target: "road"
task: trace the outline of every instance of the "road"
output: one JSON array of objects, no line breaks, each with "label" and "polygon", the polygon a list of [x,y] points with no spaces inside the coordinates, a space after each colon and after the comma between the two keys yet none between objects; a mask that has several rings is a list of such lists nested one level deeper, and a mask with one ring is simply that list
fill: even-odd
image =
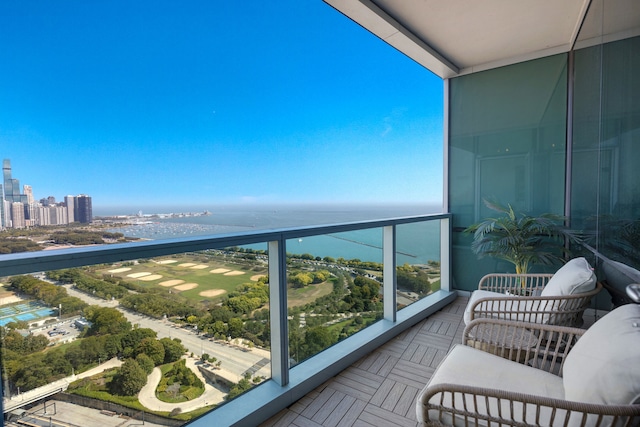
[{"label": "road", "polygon": [[264,364],[269,358],[269,352],[261,349],[246,349],[242,350],[232,346],[211,341],[191,330],[178,327],[169,321],[156,319],[135,313],[129,310],[120,307],[117,300],[109,301],[86,294],[75,289],[70,285],[64,285],[69,295],[79,298],[88,304],[115,308],[122,312],[129,322],[133,325],[137,324],[139,327],[152,329],[157,332],[158,339],[166,337],[179,339],[188,352],[200,356],[205,353],[221,361],[222,374],[230,380],[236,382],[240,380],[246,371],[254,367],[261,367],[254,375],[259,375],[269,378],[271,375],[269,363]]},{"label": "road", "polygon": [[202,407],[212,405],[218,404],[224,401],[226,393],[208,383],[198,369],[195,361],[191,358],[186,358],[186,366],[194,372],[204,384],[205,389],[202,395],[192,400],[186,402],[174,403],[163,402],[156,397],[156,389],[161,380],[162,376],[160,368],[156,367],[149,376],[146,384],[138,394],[139,402],[149,410],[170,412],[178,407],[183,412],[189,412]]}]

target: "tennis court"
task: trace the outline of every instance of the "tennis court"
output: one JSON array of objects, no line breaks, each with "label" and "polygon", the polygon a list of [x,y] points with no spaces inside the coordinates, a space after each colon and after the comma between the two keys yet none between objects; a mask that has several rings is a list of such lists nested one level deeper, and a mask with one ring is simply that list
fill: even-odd
[{"label": "tennis court", "polygon": [[56,310],[45,306],[37,302],[32,301],[1,307],[0,310],[0,326],[4,326],[10,322],[25,321],[30,321],[52,316],[56,315]]}]

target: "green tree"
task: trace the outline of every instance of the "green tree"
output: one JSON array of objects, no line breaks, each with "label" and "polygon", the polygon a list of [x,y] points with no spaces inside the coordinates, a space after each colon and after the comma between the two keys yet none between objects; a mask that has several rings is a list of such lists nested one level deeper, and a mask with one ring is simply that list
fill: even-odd
[{"label": "green tree", "polygon": [[129,347],[133,349],[145,338],[157,338],[157,332],[152,329],[148,328],[135,328],[121,335],[121,347],[125,348]]},{"label": "green tree", "polygon": [[296,274],[289,278],[289,282],[295,287],[297,288],[304,287],[309,285],[313,282],[313,278],[310,273],[301,272]]},{"label": "green tree", "polygon": [[135,355],[143,353],[150,357],[154,363],[155,367],[164,363],[165,355],[165,350],[163,344],[159,341],[153,338],[144,338],[138,345],[135,349]]},{"label": "green tree", "polygon": [[47,352],[44,356],[43,362],[51,369],[51,373],[55,379],[65,377],[71,375],[72,371],[72,366],[68,359],[67,359],[64,351],[60,349],[54,349]]},{"label": "green tree", "polygon": [[108,358],[110,358],[118,355],[123,351],[122,345],[122,341],[121,336],[117,335],[109,335],[105,337],[104,344],[104,350]]},{"label": "green tree", "polygon": [[103,335],[124,333],[131,330],[131,324],[127,321],[125,317],[121,312],[114,308],[106,307],[92,307],[92,310],[88,310],[87,318],[92,324],[88,331],[88,335]]},{"label": "green tree", "polygon": [[226,336],[228,332],[228,325],[224,322],[220,320],[217,321],[212,324],[212,331],[213,331],[215,335],[221,335]]},{"label": "green tree", "polygon": [[250,374],[246,374],[244,378],[240,380],[237,384],[233,385],[225,399],[230,400],[234,398],[248,390],[252,387],[252,383],[250,381]]},{"label": "green tree", "polygon": [[242,336],[243,330],[243,323],[242,319],[238,318],[233,318],[231,319],[230,319],[228,324],[229,328],[228,333],[230,334],[232,338],[236,338]]},{"label": "green tree", "polygon": [[149,356],[144,353],[141,353],[137,355],[135,359],[139,366],[144,370],[147,375],[151,374],[155,366],[153,361]]},{"label": "green tree", "polygon": [[303,359],[304,359],[316,354],[337,342],[337,337],[332,334],[329,329],[323,326],[315,326],[317,327],[308,328],[305,334],[304,343]]},{"label": "green tree", "polygon": [[164,363],[169,363],[174,362],[180,360],[180,359],[186,350],[184,346],[181,343],[179,339],[173,339],[165,337],[165,338],[160,339],[160,343],[164,346]]},{"label": "green tree", "polygon": [[125,396],[132,396],[137,394],[144,386],[147,380],[147,375],[142,367],[133,359],[127,359],[114,376],[110,384],[112,393]]},{"label": "green tree", "polygon": [[37,358],[30,358],[29,365],[25,365],[17,371],[14,380],[15,386],[20,388],[23,391],[31,390],[49,383],[52,375],[51,368],[43,363],[41,355]]}]

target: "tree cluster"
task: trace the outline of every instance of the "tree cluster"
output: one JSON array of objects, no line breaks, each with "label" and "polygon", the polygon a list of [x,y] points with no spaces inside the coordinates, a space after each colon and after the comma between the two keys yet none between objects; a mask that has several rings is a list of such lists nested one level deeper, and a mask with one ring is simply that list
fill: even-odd
[{"label": "tree cluster", "polygon": [[[98,363],[117,356],[134,362],[125,363],[120,369],[118,376],[121,380],[116,381],[115,386],[119,393],[129,392],[136,388],[131,386],[133,378],[133,384],[139,385],[139,379],[144,377],[143,386],[146,381],[146,376],[154,366],[179,360],[185,350],[179,340],[167,338],[156,339],[157,333],[150,328],[131,328],[130,324],[118,310],[106,307],[90,306],[85,310],[86,318],[93,324],[74,345],[54,348],[44,351],[49,341],[44,336],[31,336],[23,337],[16,331],[0,327],[0,332],[5,338],[2,342],[1,352],[6,374],[13,392],[31,390],[72,374],[84,371]],[[143,369],[144,375],[138,375],[137,368]]]},{"label": "tree cluster", "polygon": [[99,232],[79,229],[81,230],[63,230],[54,232],[51,236],[51,240],[56,244],[80,245],[101,244],[105,244],[105,239],[114,240],[119,240],[125,236],[121,233],[115,233],[104,231]]},{"label": "tree cluster", "polygon": [[421,268],[408,265],[407,263],[402,266],[399,266],[396,271],[398,288],[403,290],[416,292],[417,293],[425,294],[430,292],[432,288],[432,284],[429,280],[428,274]]},{"label": "tree cluster", "polygon": [[76,288],[82,291],[107,300],[113,298],[118,299],[128,294],[127,289],[118,282],[95,278],[88,273],[90,272],[80,269],[75,268],[64,270],[47,272],[48,277],[52,280],[56,280],[62,283],[74,284]]},{"label": "tree cluster", "polygon": [[164,316],[186,318],[192,315],[201,316],[204,312],[196,307],[183,297],[176,293],[168,293],[165,289],[147,288],[138,293],[129,293],[124,297],[119,300],[121,306],[155,318],[160,318]]},{"label": "tree cluster", "polygon": [[309,271],[305,271],[297,270],[293,269],[288,276],[288,282],[291,287],[296,288],[302,288],[312,284],[317,284],[322,283],[326,281],[331,277],[331,273],[327,270]]},{"label": "tree cluster", "polygon": [[41,280],[29,275],[23,275],[21,276],[14,276],[10,278],[9,283],[15,289],[45,303],[46,305],[54,307],[62,306],[64,314],[79,314],[88,305],[78,298],[69,296],[65,288]]},{"label": "tree cluster", "polygon": [[239,338],[245,339],[259,346],[268,346],[270,334],[268,319],[268,309],[257,310],[269,301],[267,278],[263,277],[257,283],[249,283],[239,286],[235,292],[230,293],[227,299],[219,306],[214,306],[205,315],[192,320],[197,324],[199,330],[218,339]]},{"label": "tree cluster", "polygon": [[[382,309],[379,282],[362,276],[356,276],[354,280],[349,276],[336,271],[332,279],[334,283],[333,292],[301,307],[291,308],[289,312],[292,318],[289,323],[289,332],[290,352],[293,358],[298,362],[314,355],[350,335],[345,332],[345,328],[352,333],[365,327],[372,322],[366,322],[361,319],[361,315],[356,316],[342,331],[329,328],[325,324],[330,320],[334,320],[337,313],[376,313],[368,316],[374,321],[378,319]],[[300,328],[300,313],[306,313],[306,327]]]},{"label": "tree cluster", "polygon": [[229,293],[228,297],[223,304],[228,307],[231,311],[237,314],[247,314],[259,308],[269,300],[269,294],[268,285],[263,281],[259,281],[255,283],[248,283],[241,285],[233,292]]},{"label": "tree cluster", "polygon": [[228,394],[225,398],[226,400],[230,400],[234,398],[252,388],[253,384],[250,382],[251,377],[250,373],[246,373],[242,379],[236,384],[232,386]]},{"label": "tree cluster", "polygon": [[24,238],[12,238],[2,237],[0,240],[0,254],[20,253],[21,252],[38,251],[44,248],[31,240]]}]

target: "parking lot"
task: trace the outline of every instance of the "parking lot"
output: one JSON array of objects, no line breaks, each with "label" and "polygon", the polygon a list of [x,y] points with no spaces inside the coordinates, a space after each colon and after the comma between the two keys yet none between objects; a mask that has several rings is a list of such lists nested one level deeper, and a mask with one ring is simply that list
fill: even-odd
[{"label": "parking lot", "polygon": [[46,324],[32,331],[33,335],[44,335],[51,343],[68,342],[78,337],[81,331],[75,326],[75,319],[70,320],[68,319],[67,319],[53,323]]}]

